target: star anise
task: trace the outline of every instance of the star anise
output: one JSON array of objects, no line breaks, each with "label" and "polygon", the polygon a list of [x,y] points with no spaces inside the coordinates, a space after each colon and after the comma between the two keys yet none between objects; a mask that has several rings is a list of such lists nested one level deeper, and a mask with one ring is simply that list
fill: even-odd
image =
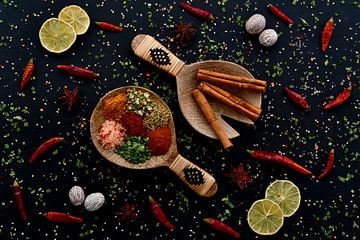
[{"label": "star anise", "polygon": [[244,167],[242,162],[237,168],[233,167],[231,171],[229,173],[225,173],[225,176],[230,178],[233,183],[237,184],[240,188],[241,189],[245,189],[246,187],[246,183],[252,183],[253,181],[253,179],[252,178],[248,176],[248,172],[244,170]]},{"label": "star anise", "polygon": [[64,96],[59,97],[59,100],[63,102],[66,106],[67,104],[67,109],[70,113],[71,112],[76,104],[77,104],[78,100],[78,87],[75,87],[73,91],[69,90],[67,86],[64,86]]},{"label": "star anise", "polygon": [[139,211],[137,205],[129,204],[130,203],[126,203],[119,209],[121,210],[117,213],[115,214],[119,216],[119,221],[122,222],[132,222],[139,218]]},{"label": "star anise", "polygon": [[193,22],[185,23],[181,21],[175,27],[175,40],[184,45],[189,44],[192,40],[197,30],[193,26]]}]

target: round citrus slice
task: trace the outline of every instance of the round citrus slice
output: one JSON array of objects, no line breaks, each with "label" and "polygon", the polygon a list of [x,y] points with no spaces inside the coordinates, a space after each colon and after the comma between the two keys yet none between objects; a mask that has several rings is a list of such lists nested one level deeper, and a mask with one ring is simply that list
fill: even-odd
[{"label": "round citrus slice", "polygon": [[293,182],[286,180],[277,180],[270,184],[266,190],[265,198],[273,201],[279,205],[282,210],[284,214],[284,217],[288,217],[293,215],[298,209],[300,205],[301,197],[299,189]]},{"label": "round citrus slice", "polygon": [[262,199],[253,203],[251,207],[248,212],[247,220],[250,227],[255,233],[262,235],[272,235],[279,231],[283,224],[284,218],[283,213],[279,205],[272,201],[268,199]]},{"label": "round citrus slice", "polygon": [[61,53],[67,50],[72,46],[76,39],[76,33],[73,27],[69,24],[63,21],[56,18],[50,18],[44,22],[39,31],[39,36],[41,44],[44,48],[51,52],[56,53]]},{"label": "round citrus slice", "polygon": [[71,5],[62,9],[59,14],[58,18],[72,25],[78,35],[81,35],[85,33],[88,29],[90,25],[90,19],[88,15],[85,10],[80,7],[76,5]]}]

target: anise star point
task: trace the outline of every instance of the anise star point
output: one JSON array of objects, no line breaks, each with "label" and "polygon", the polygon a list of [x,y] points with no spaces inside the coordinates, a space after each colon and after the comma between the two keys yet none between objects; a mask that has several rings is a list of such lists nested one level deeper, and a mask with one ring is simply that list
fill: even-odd
[{"label": "anise star point", "polygon": [[246,183],[252,183],[253,181],[253,179],[249,176],[247,171],[244,170],[244,166],[243,163],[239,163],[241,164],[237,167],[233,167],[229,173],[225,173],[225,176],[230,178],[230,181],[238,185],[241,190],[242,188],[242,190],[246,188]]},{"label": "anise star point", "polygon": [[67,109],[70,113],[78,102],[78,87],[76,86],[72,91],[68,89],[68,88],[65,84],[64,89],[64,96],[59,97],[59,100],[63,102],[67,107]]}]

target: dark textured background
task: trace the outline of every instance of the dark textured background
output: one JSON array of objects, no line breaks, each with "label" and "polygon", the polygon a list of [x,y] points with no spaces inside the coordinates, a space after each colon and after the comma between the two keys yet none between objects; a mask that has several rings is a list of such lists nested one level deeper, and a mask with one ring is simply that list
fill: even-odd
[{"label": "dark textured background", "polygon": [[[213,12],[217,19],[215,23],[205,23],[182,11],[178,1],[109,0],[105,1],[15,1],[0,2],[0,70],[1,104],[0,127],[1,131],[0,204],[0,239],[223,239],[227,237],[208,228],[200,219],[207,217],[221,218],[241,233],[243,239],[356,239],[360,238],[359,201],[359,102],[358,79],[359,63],[359,1],[283,1],[274,2],[299,24],[291,28],[271,15],[266,8],[267,1],[194,1],[194,4],[205,7]],[[169,103],[176,121],[179,152],[212,173],[219,183],[219,190],[214,198],[203,199],[190,192],[169,170],[130,171],[107,163],[95,150],[90,139],[88,122],[92,110],[101,96],[116,87],[135,84],[145,85],[159,94]],[[131,39],[138,33],[152,34],[188,63],[203,59],[224,59],[244,65],[255,77],[268,80],[269,88],[264,99],[262,119],[253,128],[231,121],[234,127],[241,132],[241,136],[233,141],[236,147],[229,151],[223,151],[220,144],[196,133],[184,120],[176,100],[174,79],[157,71],[137,59],[130,50]],[[255,200],[263,198],[266,187],[275,179],[289,179],[299,186],[302,196],[301,207],[295,215],[286,219],[283,228],[274,237],[259,237],[252,232],[246,222],[247,210]],[[65,5],[78,4],[86,10],[93,20],[87,33],[79,38],[70,50],[59,56],[46,52],[39,43],[38,30],[45,20],[56,15]],[[245,149],[264,149],[284,153],[318,174],[323,169],[331,143],[336,148],[336,166],[326,179],[314,181],[281,166],[258,162],[247,155]],[[281,35],[276,46],[266,49],[259,45],[256,38],[251,38],[244,32],[244,21],[256,12],[264,14],[267,20],[267,27],[276,29]],[[86,194],[97,191],[104,193],[107,202],[99,212],[87,213],[80,207],[76,208],[69,203],[67,192],[75,184],[85,187]],[[187,47],[180,47],[170,39],[173,27],[180,19],[193,22],[199,30],[194,43]],[[90,67],[101,74],[101,79],[93,81],[84,81],[72,78],[56,70],[56,64],[73,64]],[[42,141],[56,135],[64,136],[67,140],[57,150],[44,156],[31,166],[26,162],[32,152]],[[157,225],[149,210],[147,197],[150,193],[158,201],[177,228],[174,234]],[[254,180],[244,191],[230,183],[223,173],[242,162]],[[61,211],[86,217],[83,226],[48,223],[39,213],[47,211]],[[326,112],[322,110],[322,102],[329,96],[334,96],[350,83],[356,86],[349,101],[339,108]],[[68,113],[58,100],[64,85],[72,87],[79,85],[81,102],[73,113]],[[21,96],[16,92],[23,68],[31,56],[36,58],[36,78]],[[15,178],[20,179],[29,220],[22,223],[12,198],[11,185]],[[285,97],[282,87],[290,85],[306,96],[312,107],[311,112],[302,112]],[[133,223],[119,223],[114,214],[126,202],[137,204],[141,218]],[[320,31],[329,17],[334,16],[336,28],[328,50],[325,54],[320,51]],[[121,33],[103,33],[94,25],[94,21],[106,21],[124,25],[126,29]],[[19,111],[16,107],[29,108],[29,114]],[[21,125],[21,131],[14,130],[14,121]]]}]

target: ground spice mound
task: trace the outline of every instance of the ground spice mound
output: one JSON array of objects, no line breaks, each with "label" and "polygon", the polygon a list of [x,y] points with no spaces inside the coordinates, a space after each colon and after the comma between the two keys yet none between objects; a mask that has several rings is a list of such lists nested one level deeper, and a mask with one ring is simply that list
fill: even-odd
[{"label": "ground spice mound", "polygon": [[148,115],[144,117],[144,125],[147,129],[152,130],[154,130],[158,128],[165,127],[167,126],[170,120],[171,116],[171,114],[167,107],[166,107],[158,101],[154,101],[153,104],[153,110]]},{"label": "ground spice mound", "polygon": [[143,122],[142,117],[138,115],[133,112],[128,112],[124,114],[121,121],[122,125],[126,128],[126,132],[128,136],[143,136],[145,133],[145,128]]},{"label": "ground spice mound", "polygon": [[103,114],[104,118],[108,120],[113,120],[120,121],[125,112],[125,107],[127,96],[127,94],[123,93],[121,93],[117,95],[116,96],[105,99],[104,103]]},{"label": "ground spice mound", "polygon": [[101,128],[97,137],[97,139],[102,147],[106,149],[114,149],[119,146],[124,141],[125,135],[125,129],[121,124],[114,121],[108,120],[106,120],[103,124]]},{"label": "ground spice mound", "polygon": [[155,130],[147,132],[147,137],[149,138],[148,147],[149,151],[155,156],[163,155],[167,153],[171,145],[171,140],[172,134],[170,128],[160,128]]}]

